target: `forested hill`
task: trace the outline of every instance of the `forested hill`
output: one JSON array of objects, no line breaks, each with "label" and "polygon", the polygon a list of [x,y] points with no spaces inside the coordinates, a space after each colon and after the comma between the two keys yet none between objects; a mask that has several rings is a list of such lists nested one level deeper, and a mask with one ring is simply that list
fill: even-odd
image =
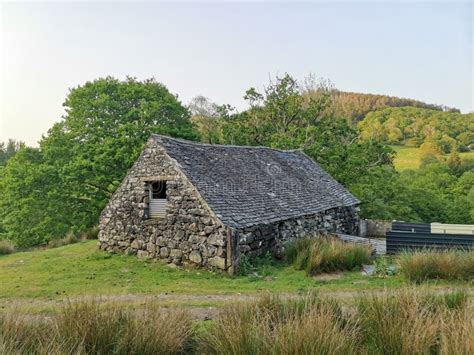
[{"label": "forested hill", "polygon": [[436,144],[443,153],[448,153],[454,148],[460,151],[467,151],[469,147],[474,146],[474,113],[462,114],[455,112],[442,112],[429,109],[412,107],[401,107],[397,108],[388,108],[368,113],[358,124],[360,136],[363,140],[374,140],[385,143],[415,147],[422,145],[425,141],[429,140]]},{"label": "forested hill", "polygon": [[408,106],[429,109],[439,111],[456,112],[460,112],[459,109],[447,107],[442,105],[430,104],[420,101],[412,99],[402,98],[391,96],[359,93],[334,90],[332,94],[333,98],[333,103],[335,112],[338,117],[344,117],[352,120],[352,122],[357,122],[363,119],[366,114],[370,112],[375,111],[389,107],[401,107]]}]

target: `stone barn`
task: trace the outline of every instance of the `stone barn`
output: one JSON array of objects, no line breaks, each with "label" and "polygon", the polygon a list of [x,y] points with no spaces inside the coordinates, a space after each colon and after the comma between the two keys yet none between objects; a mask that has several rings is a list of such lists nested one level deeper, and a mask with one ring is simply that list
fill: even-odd
[{"label": "stone barn", "polygon": [[214,267],[234,272],[238,266],[240,255],[256,256],[270,250],[278,254],[284,241],[323,232],[355,233],[358,225],[358,200],[310,158],[300,150],[286,151],[264,147],[258,147],[202,144],[158,135],[153,135],[100,216],[99,246],[103,250],[136,254],[140,257],[161,259],[174,264],[193,264]]}]

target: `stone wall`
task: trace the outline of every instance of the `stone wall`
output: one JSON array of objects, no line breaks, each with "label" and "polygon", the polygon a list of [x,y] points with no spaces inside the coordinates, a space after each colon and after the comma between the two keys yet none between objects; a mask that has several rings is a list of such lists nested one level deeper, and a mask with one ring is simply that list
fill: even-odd
[{"label": "stone wall", "polygon": [[293,239],[316,235],[336,232],[348,234],[357,234],[359,220],[358,215],[358,211],[356,207],[341,207],[332,209],[313,215],[306,216],[296,219],[292,219],[268,225],[263,225],[255,226],[236,231],[239,241],[239,250],[241,254],[246,254],[250,256],[254,256],[259,255],[268,251],[273,251],[277,257],[280,257],[284,244]]},{"label": "stone wall", "polygon": [[360,231],[359,235],[362,237],[385,237],[386,233],[391,230],[392,226],[392,222],[384,220],[374,220],[366,219],[360,221],[360,228],[359,226]]},{"label": "stone wall", "polygon": [[[190,263],[223,269],[228,269],[234,260],[234,264],[238,264],[238,255],[243,254],[254,256],[269,251],[275,251],[277,256],[281,253],[283,243],[291,239],[312,235],[321,232],[335,232],[352,233],[356,232],[358,223],[357,209],[353,207],[344,207],[328,210],[318,214],[279,222],[267,225],[260,225],[232,231],[231,238],[236,238],[232,244],[238,245],[232,253],[227,254],[227,229],[208,207],[197,191],[175,165],[176,164],[152,138],[147,144],[141,155],[130,171],[122,184],[115,193],[101,215],[99,227],[99,247],[103,250],[133,254],[146,258],[162,259],[168,263],[183,264]],[[148,197],[148,181],[167,180],[167,201],[166,218],[156,219],[147,219]]]}]

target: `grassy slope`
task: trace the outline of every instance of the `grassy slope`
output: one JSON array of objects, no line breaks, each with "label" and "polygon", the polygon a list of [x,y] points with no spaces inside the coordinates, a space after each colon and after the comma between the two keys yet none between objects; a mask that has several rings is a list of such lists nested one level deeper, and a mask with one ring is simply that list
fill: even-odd
[{"label": "grassy slope", "polygon": [[250,294],[265,290],[280,292],[296,292],[317,289],[329,291],[360,290],[402,286],[404,282],[399,276],[386,279],[362,276],[359,272],[346,272],[341,279],[324,281],[307,277],[304,271],[297,271],[291,266],[271,266],[271,278],[239,277],[232,278],[222,272],[212,272],[199,269],[175,269],[159,262],[145,261],[132,256],[108,254],[97,250],[95,241],[88,241],[53,249],[17,253],[0,257],[0,299],[9,300],[20,298],[32,298],[57,299],[65,296],[86,295],[156,294],[168,293],[193,295],[216,294]]},{"label": "grassy slope", "polygon": [[[419,148],[415,148],[402,146],[391,146],[397,153],[394,162],[395,167],[398,171],[409,169],[418,169],[420,164]],[[461,158],[468,157],[474,157],[474,152],[465,152],[463,153],[459,153]]]}]

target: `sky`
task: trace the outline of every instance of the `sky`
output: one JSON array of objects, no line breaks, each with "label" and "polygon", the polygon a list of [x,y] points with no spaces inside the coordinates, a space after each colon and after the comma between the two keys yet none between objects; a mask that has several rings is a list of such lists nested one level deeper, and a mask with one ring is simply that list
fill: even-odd
[{"label": "sky", "polygon": [[219,104],[230,104],[240,109],[245,109],[244,92],[251,87],[262,89],[271,77],[288,73],[300,80],[309,74],[329,79],[341,90],[405,97],[459,108],[463,112],[473,112],[473,4],[469,2],[423,2],[385,3],[366,2],[266,3],[195,3],[78,2],[74,3],[0,2],[0,66],[0,141],[15,138],[35,146],[48,129],[64,115],[63,103],[70,89],[94,79],[110,75],[122,79],[128,75],[141,79],[154,77],[161,82],[185,104],[198,95],[204,95]]}]

